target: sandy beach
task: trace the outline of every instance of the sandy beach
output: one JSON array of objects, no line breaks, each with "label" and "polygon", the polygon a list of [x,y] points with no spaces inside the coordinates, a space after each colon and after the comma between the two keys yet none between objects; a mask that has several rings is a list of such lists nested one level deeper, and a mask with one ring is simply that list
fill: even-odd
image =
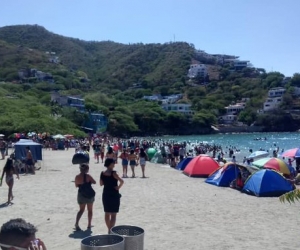
[{"label": "sandy beach", "polygon": [[[130,224],[145,228],[145,250],[161,250],[165,249],[180,250],[187,249],[196,250],[201,249],[220,250],[231,249],[235,250],[258,249],[265,250],[272,249],[299,249],[298,237],[300,224],[299,209],[300,203],[291,205],[280,203],[278,198],[259,198],[250,196],[228,188],[221,188],[204,183],[205,179],[189,178],[178,171],[162,165],[147,162],[146,173],[149,178],[141,179],[141,169],[137,168],[137,178],[126,178],[122,190],[121,207],[117,219],[117,225]],[[79,170],[77,166],[71,164],[74,148],[67,151],[43,151],[43,158],[42,169],[36,172],[36,175],[20,175],[20,180],[15,180],[14,193],[14,204],[10,206],[3,206],[7,199],[7,186],[4,181],[0,191],[0,225],[12,218],[22,217],[38,227],[37,236],[43,240],[49,250],[71,250],[80,249],[80,243],[81,239],[90,235],[88,231],[74,232],[73,228],[78,207],[76,199],[77,191],[74,185],[74,179]],[[107,233],[104,221],[104,214],[101,199],[102,189],[98,183],[100,173],[104,168],[102,163],[98,164],[92,159],[90,165],[90,174],[98,181],[94,188],[97,192],[94,208],[92,235]],[[85,213],[80,222],[81,229],[86,229],[87,223],[87,213]],[[0,165],[1,173],[5,162],[1,160]],[[115,170],[121,171],[120,160]]]}]

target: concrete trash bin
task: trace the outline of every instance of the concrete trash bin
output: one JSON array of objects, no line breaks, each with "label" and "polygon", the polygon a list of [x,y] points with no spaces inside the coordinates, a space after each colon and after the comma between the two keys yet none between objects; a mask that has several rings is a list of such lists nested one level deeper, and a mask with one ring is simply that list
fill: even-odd
[{"label": "concrete trash bin", "polygon": [[116,226],[111,229],[111,233],[115,235],[119,235],[124,237],[125,242],[125,246],[124,250],[143,250],[144,248],[144,229],[143,229],[139,227],[128,225],[119,225],[121,226]]},{"label": "concrete trash bin", "polygon": [[124,250],[124,242],[125,242],[123,237],[118,235],[96,235],[94,236],[90,236],[86,238],[84,238],[81,242],[81,250]]}]

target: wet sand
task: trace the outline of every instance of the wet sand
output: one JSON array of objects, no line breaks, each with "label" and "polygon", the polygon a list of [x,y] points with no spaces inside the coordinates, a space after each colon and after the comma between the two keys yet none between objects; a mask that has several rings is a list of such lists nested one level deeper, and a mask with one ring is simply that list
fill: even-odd
[{"label": "wet sand", "polygon": [[[299,209],[299,203],[292,205],[280,203],[278,198],[260,198],[249,196],[228,188],[221,188],[204,183],[205,179],[189,178],[178,171],[162,165],[147,162],[146,171],[146,179],[141,178],[141,171],[139,166],[136,170],[137,178],[125,178],[125,183],[121,190],[122,195],[120,212],[117,218],[117,225],[130,224],[145,228],[145,250],[162,250],[166,249],[179,250],[189,249],[193,250],[204,249],[218,250],[231,249],[235,250],[258,249],[265,250],[272,249],[295,249],[299,248],[298,235],[300,222]],[[103,234],[107,232],[101,200],[102,189],[98,184],[100,173],[104,168],[102,163],[98,164],[92,159],[90,165],[90,174],[98,181],[94,187],[97,193],[94,208],[93,226],[92,231],[74,232],[75,217],[78,210],[76,198],[77,190],[74,185],[74,178],[79,171],[78,167],[71,164],[74,149],[67,151],[43,151],[44,157],[41,170],[37,171],[35,175],[20,176],[20,180],[15,180],[14,193],[14,204],[10,206],[3,205],[7,199],[7,188],[5,181],[0,189],[0,225],[12,218],[22,217],[36,225],[39,230],[37,234],[45,243],[49,250],[71,250],[80,249],[80,240],[89,235]],[[87,213],[85,213],[80,222],[80,227],[85,230],[87,226]],[[1,173],[5,162],[1,160],[0,165]],[[115,170],[121,171],[120,160]]]}]

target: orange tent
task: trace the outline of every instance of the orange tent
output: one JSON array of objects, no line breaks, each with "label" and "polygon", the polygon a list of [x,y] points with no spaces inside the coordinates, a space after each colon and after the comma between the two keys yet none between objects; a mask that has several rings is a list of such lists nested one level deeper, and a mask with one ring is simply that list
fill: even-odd
[{"label": "orange tent", "polygon": [[183,173],[190,177],[207,177],[216,170],[220,167],[219,165],[214,159],[207,155],[199,155],[189,162],[185,169],[184,169]]}]

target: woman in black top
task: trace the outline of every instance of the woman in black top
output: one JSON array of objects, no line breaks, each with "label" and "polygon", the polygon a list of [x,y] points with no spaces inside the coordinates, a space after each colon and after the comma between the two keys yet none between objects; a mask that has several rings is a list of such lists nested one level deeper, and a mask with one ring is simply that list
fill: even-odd
[{"label": "woman in black top", "polygon": [[[108,168],[105,171],[101,172],[100,179],[100,186],[104,186],[103,190],[102,199],[105,215],[105,222],[107,226],[108,230],[108,233],[110,233],[110,229],[115,226],[117,213],[119,212],[120,203],[120,199],[121,195],[120,196],[119,190],[125,182],[118,176],[117,172],[113,170],[115,166],[115,162],[114,159],[109,158],[105,160],[104,166]],[[119,181],[119,186],[118,184]]]},{"label": "woman in black top", "polygon": [[96,182],[91,175],[88,174],[89,169],[89,165],[87,164],[81,164],[79,168],[80,170],[80,174],[76,175],[75,180],[75,187],[78,188],[77,201],[79,205],[79,210],[76,217],[75,227],[76,231],[80,231],[81,230],[79,226],[79,221],[83,214],[85,210],[85,207],[87,207],[88,213],[88,224],[87,229],[90,229],[92,225],[91,225],[93,214],[93,209],[94,197],[88,198],[83,195],[80,190],[81,186],[85,183],[89,183],[89,185],[94,184],[96,184]]},{"label": "woman in black top", "polygon": [[2,182],[4,177],[4,173],[6,175],[5,179],[7,184],[9,188],[8,193],[8,199],[7,203],[8,205],[11,204],[11,199],[12,201],[14,197],[12,191],[14,183],[14,179],[13,175],[16,174],[18,179],[19,179],[19,175],[17,171],[15,169],[13,165],[13,160],[10,158],[8,158],[6,163],[3,169],[3,170],[0,182],[0,186],[2,186]]}]

